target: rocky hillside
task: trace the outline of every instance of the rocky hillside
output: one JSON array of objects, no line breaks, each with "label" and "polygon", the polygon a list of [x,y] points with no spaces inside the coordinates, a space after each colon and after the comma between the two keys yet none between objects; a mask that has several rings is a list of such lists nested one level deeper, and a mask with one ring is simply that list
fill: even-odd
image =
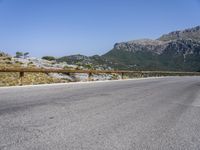
[{"label": "rocky hillside", "polygon": [[168,34],[165,34],[158,39],[158,40],[163,41],[167,41],[181,39],[190,39],[200,41],[200,26],[196,26],[198,27],[190,28],[185,30],[179,31],[175,31]]},{"label": "rocky hillside", "polygon": [[181,31],[176,31],[162,36],[156,40],[147,39],[137,40],[127,42],[117,43],[115,44],[113,49],[101,57],[108,60],[112,62],[112,67],[118,69],[141,70],[163,70],[186,71],[200,71],[200,26],[194,28],[188,29]]},{"label": "rocky hillside", "polygon": [[136,40],[127,42],[117,43],[114,45],[114,49],[119,50],[123,49],[125,51],[131,52],[135,53],[134,52],[142,51],[153,52],[151,53],[161,54],[165,49],[166,47],[166,43],[168,42],[165,42],[157,40],[146,39],[142,39],[140,40]]},{"label": "rocky hillside", "polygon": [[65,56],[57,59],[58,62],[65,62],[71,65],[76,65],[82,68],[88,69],[101,70],[111,70],[112,68],[110,66],[110,62],[105,59],[102,57],[98,55],[90,56],[91,57],[87,56],[86,56],[78,54],[76,55]]}]

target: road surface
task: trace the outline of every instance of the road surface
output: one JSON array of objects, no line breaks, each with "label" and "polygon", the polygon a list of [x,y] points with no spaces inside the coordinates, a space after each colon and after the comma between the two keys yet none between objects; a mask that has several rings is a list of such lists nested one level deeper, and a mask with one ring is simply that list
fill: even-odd
[{"label": "road surface", "polygon": [[0,88],[0,150],[82,150],[119,150],[148,149],[153,150],[160,149],[165,150],[174,149],[200,149],[200,77],[168,77],[162,78],[139,80],[132,80],[79,84],[72,84],[45,86],[9,88]]}]

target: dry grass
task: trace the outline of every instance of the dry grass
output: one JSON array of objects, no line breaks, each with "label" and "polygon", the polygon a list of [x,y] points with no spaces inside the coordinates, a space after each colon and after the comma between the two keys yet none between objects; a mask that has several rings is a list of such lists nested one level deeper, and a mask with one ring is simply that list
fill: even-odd
[{"label": "dry grass", "polygon": [[[44,84],[56,83],[67,82],[60,79],[53,78],[47,75],[48,74],[40,73],[25,73],[23,79],[23,85]],[[19,73],[6,73],[2,72],[1,74],[0,72],[0,86],[11,86],[20,85],[20,82]],[[12,62],[10,57],[0,57],[0,68],[5,68],[14,67],[18,68],[22,66],[22,63],[20,62]],[[30,63],[31,64],[27,67],[33,68],[35,67],[34,65]]]},{"label": "dry grass", "polygon": [[[25,73],[23,79],[23,85],[29,85],[42,84],[59,83],[64,82],[63,80],[57,79],[51,77],[46,74],[42,73]],[[11,86],[20,85],[20,82],[19,73],[0,73],[0,86]]]}]

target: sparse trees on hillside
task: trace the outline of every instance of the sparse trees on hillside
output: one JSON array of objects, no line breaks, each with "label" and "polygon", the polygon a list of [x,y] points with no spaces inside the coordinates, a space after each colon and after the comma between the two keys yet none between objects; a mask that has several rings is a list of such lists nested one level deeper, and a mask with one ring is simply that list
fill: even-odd
[{"label": "sparse trees on hillside", "polygon": [[28,56],[29,54],[29,52],[24,52],[26,53],[20,52],[19,51],[17,52],[16,53],[15,57],[18,58],[22,58],[23,56],[24,59],[30,56]]},{"label": "sparse trees on hillside", "polygon": [[52,56],[44,56],[41,58],[49,61],[53,61],[57,59],[56,58]]}]

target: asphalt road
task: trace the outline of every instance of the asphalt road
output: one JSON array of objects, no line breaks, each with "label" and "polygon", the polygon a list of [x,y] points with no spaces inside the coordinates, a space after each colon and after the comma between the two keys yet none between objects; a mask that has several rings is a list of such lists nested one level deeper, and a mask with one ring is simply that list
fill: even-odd
[{"label": "asphalt road", "polygon": [[182,149],[200,150],[200,77],[167,77],[165,78],[106,82],[83,84],[73,84],[46,86],[7,88],[0,88],[0,150],[77,150],[81,149],[88,150],[121,150],[146,149],[157,150]]}]

